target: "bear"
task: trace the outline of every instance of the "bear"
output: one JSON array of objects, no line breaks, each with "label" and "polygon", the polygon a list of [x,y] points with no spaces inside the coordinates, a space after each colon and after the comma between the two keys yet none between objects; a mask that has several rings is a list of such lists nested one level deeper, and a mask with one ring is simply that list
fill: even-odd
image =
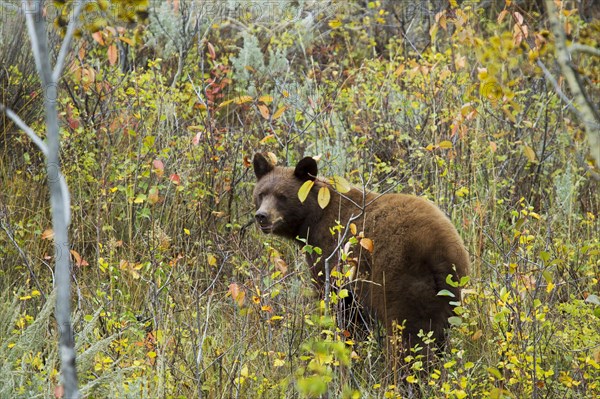
[{"label": "bear", "polygon": [[[253,156],[253,166],[257,181],[253,193],[256,224],[262,232],[292,239],[303,246],[307,244],[321,249],[321,254],[307,252],[306,256],[314,280],[320,288],[325,284],[324,260],[339,248],[339,234],[331,234],[335,225],[345,228],[352,222],[373,245],[355,245],[353,256],[356,264],[350,291],[364,313],[383,324],[389,337],[401,324],[401,342],[404,349],[425,343],[418,337],[421,330],[425,333],[431,332],[436,347],[444,347],[446,338],[446,330],[456,302],[460,300],[460,287],[448,285],[447,278],[451,274],[453,282],[468,274],[470,260],[462,239],[448,217],[430,201],[413,195],[393,193],[380,194],[353,187],[346,193],[337,192],[329,180],[317,177],[318,167],[315,159],[308,157],[301,159],[295,167],[274,166],[261,152]],[[330,200],[323,210],[318,202],[318,192],[321,187],[329,187]],[[315,182],[305,200],[301,202],[298,195],[300,188],[308,180]],[[446,289],[443,295],[437,294]]]}]

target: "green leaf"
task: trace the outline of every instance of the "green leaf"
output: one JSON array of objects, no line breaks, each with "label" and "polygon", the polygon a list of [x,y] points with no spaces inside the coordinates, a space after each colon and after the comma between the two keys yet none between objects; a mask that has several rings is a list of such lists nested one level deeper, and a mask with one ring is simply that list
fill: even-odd
[{"label": "green leaf", "polygon": [[303,183],[298,192],[298,197],[301,202],[304,203],[304,202],[308,196],[314,184],[314,180],[307,180],[307,181]]},{"label": "green leaf", "polygon": [[488,367],[487,369],[488,373],[489,373],[493,376],[500,380],[502,380],[502,375],[498,369],[493,367]]},{"label": "green leaf", "polygon": [[448,322],[453,326],[457,327],[461,325],[462,325],[462,318],[461,318],[457,316],[452,316],[448,318]]},{"label": "green leaf", "polygon": [[585,299],[585,302],[594,304],[600,306],[600,299],[597,295],[593,294],[589,294]]},{"label": "green leaf", "polygon": [[318,397],[324,394],[327,390],[327,384],[324,378],[318,375],[314,375],[306,378],[300,378],[297,383],[298,390],[302,396],[307,397]]},{"label": "green leaf", "polygon": [[326,208],[330,201],[330,193],[329,189],[325,186],[324,186],[319,189],[318,196],[318,203],[321,208],[324,209]]},{"label": "green leaf", "polygon": [[346,289],[341,289],[338,294],[339,298],[343,299],[349,296],[349,291]]},{"label": "green leaf", "polygon": [[448,290],[444,289],[437,293],[437,296],[451,297],[454,298],[455,296],[455,294]]},{"label": "green leaf", "polygon": [[458,287],[459,283],[453,280],[453,276],[452,274],[448,274],[446,278],[446,282],[449,286],[454,287]]}]

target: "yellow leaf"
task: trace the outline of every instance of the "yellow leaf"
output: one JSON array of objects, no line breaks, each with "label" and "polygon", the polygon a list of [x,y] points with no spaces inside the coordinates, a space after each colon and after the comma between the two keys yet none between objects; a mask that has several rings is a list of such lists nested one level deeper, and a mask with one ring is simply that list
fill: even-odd
[{"label": "yellow leaf", "polygon": [[281,367],[284,366],[285,362],[284,360],[280,359],[275,359],[273,365],[273,366],[277,368],[277,367]]},{"label": "yellow leaf", "polygon": [[229,104],[230,104],[235,100],[231,99],[229,100],[227,100],[221,103],[220,103],[218,107],[221,108]]},{"label": "yellow leaf", "polygon": [[314,180],[307,180],[307,181],[303,183],[298,192],[298,196],[299,200],[303,203],[305,201],[309,194],[314,184]]},{"label": "yellow leaf", "polygon": [[159,202],[160,198],[159,197],[158,189],[155,187],[154,187],[149,190],[148,198],[148,202],[152,205],[153,205]]},{"label": "yellow leaf", "polygon": [[267,152],[267,157],[272,165],[277,165],[278,161],[277,157],[276,156],[273,152]]},{"label": "yellow leaf", "polygon": [[[277,141],[275,140],[275,136],[274,134],[270,134],[264,137],[264,138],[260,140],[260,144],[265,144],[269,142],[270,141]],[[268,119],[268,115],[267,118],[265,119]]]},{"label": "yellow leaf", "polygon": [[254,99],[250,96],[246,96],[248,95],[244,96],[240,96],[233,99],[234,103],[238,105],[250,102]]},{"label": "yellow leaf", "polygon": [[329,23],[328,24],[330,28],[335,29],[339,28],[342,24],[342,22],[337,19],[336,19],[329,21]]},{"label": "yellow leaf", "polygon": [[449,140],[445,140],[439,143],[439,148],[446,149],[451,149],[453,147],[452,142],[448,141]]},{"label": "yellow leaf", "polygon": [[349,227],[350,227],[350,230],[352,235],[356,235],[357,233],[357,228],[355,224],[353,223],[351,223]]},{"label": "yellow leaf", "polygon": [[258,104],[258,106],[257,106],[263,118],[268,120],[270,116],[270,114],[269,110],[267,106],[263,104]]},{"label": "yellow leaf", "polygon": [[275,120],[282,116],[285,111],[287,108],[286,106],[282,106],[273,114],[272,119]]},{"label": "yellow leaf", "polygon": [[190,230],[186,228],[184,228],[184,232],[186,235],[190,235]]},{"label": "yellow leaf", "polygon": [[531,163],[535,162],[536,160],[536,156],[534,151],[532,148],[525,144],[523,148],[524,153],[525,155]]},{"label": "yellow leaf", "polygon": [[268,104],[272,102],[273,101],[273,97],[269,95],[264,95],[260,97],[259,97],[258,101],[262,102],[266,104]]},{"label": "yellow leaf", "polygon": [[336,191],[343,194],[349,192],[352,188],[350,184],[347,180],[340,176],[333,176],[332,180],[331,178],[331,183]]},{"label": "yellow leaf", "polygon": [[119,40],[126,43],[131,46],[133,46],[135,45],[134,41],[130,38],[123,37],[119,37]]},{"label": "yellow leaf", "polygon": [[330,201],[330,193],[329,189],[325,186],[324,186],[319,189],[318,196],[318,203],[321,208],[324,209],[326,208]]},{"label": "yellow leaf", "polygon": [[364,248],[369,252],[372,253],[374,247],[373,242],[371,239],[367,238],[362,238],[360,241],[360,245]]},{"label": "yellow leaf", "polygon": [[147,353],[147,356],[150,358],[155,358],[157,356],[156,352],[152,351],[151,351]]},{"label": "yellow leaf", "polygon": [[208,254],[207,259],[208,264],[212,267],[216,266],[217,262],[217,261],[216,257],[212,254]]}]

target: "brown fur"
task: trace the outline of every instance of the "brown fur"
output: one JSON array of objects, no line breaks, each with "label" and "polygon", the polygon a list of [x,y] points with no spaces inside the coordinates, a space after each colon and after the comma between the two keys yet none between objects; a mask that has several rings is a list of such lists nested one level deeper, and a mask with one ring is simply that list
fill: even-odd
[{"label": "brown fur", "polygon": [[[340,222],[344,227],[351,216],[361,214],[362,205],[367,204],[362,216],[354,222],[363,235],[373,240],[374,247],[372,254],[358,246],[353,250],[359,253],[357,278],[353,291],[361,305],[383,322],[390,334],[393,321],[401,324],[405,320],[404,340],[414,344],[419,330],[431,331],[439,344],[444,343],[444,330],[448,325],[448,318],[453,314],[450,302],[460,299],[460,289],[447,286],[446,277],[452,273],[455,281],[468,273],[469,259],[461,239],[451,222],[440,209],[425,199],[413,195],[365,193],[355,188],[341,196],[324,180],[316,179],[317,165],[313,158],[303,158],[295,168],[274,167],[260,154],[254,154],[254,169],[258,180],[254,192],[257,222],[262,231],[293,239],[304,238],[310,245],[322,248],[322,259],[315,263],[316,257],[307,255],[314,279],[320,284],[324,283],[323,260],[336,249],[338,236],[331,234],[330,228]],[[321,209],[317,202],[318,189],[325,185],[330,187],[331,201],[325,209]],[[298,192],[303,182],[309,179],[316,182],[303,205],[298,198]],[[443,289],[451,291],[456,298],[436,296]],[[337,258],[331,264],[337,264]]]}]

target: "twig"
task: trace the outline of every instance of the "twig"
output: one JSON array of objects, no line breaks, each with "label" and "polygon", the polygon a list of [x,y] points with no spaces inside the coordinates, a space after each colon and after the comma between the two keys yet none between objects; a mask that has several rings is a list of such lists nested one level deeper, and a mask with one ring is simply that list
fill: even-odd
[{"label": "twig", "polygon": [[15,113],[9,108],[5,107],[5,105],[0,102],[0,112],[4,112],[20,129],[24,131],[45,156],[49,155],[48,154],[48,149],[46,144],[26,123]]},{"label": "twig", "polygon": [[44,295],[43,290],[39,281],[28,258],[22,249],[19,245],[14,238],[14,236],[7,226],[3,223],[0,218],[0,228],[2,228],[19,253],[29,272],[44,301],[46,300],[46,296]]}]

